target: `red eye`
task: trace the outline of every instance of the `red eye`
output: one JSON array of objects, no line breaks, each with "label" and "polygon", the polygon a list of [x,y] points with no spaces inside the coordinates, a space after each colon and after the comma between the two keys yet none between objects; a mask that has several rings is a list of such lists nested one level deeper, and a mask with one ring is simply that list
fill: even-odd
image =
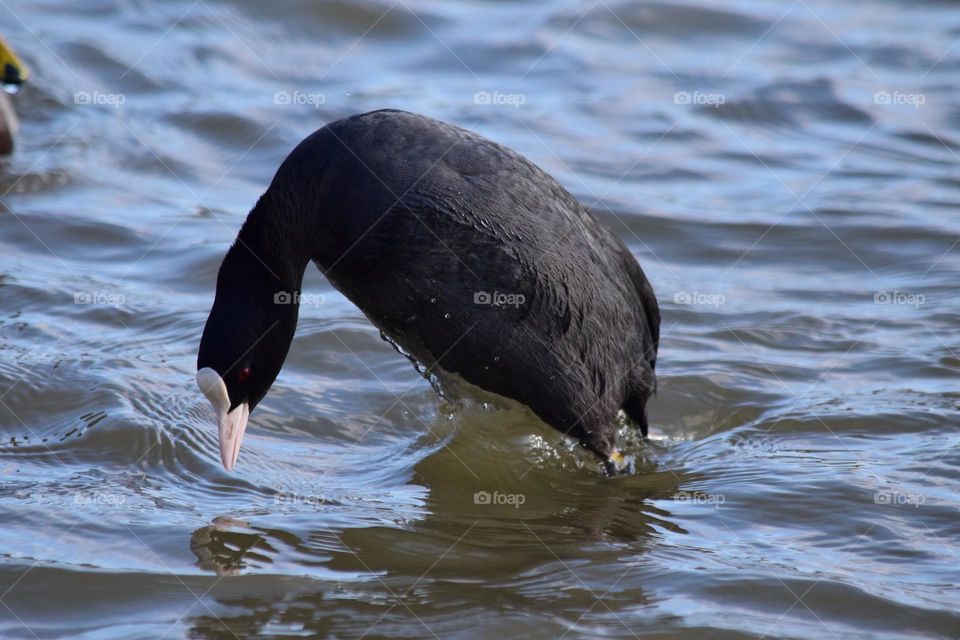
[{"label": "red eye", "polygon": [[244,367],[239,371],[238,376],[238,381],[242,382],[247,380],[251,375],[252,372],[250,367]]}]

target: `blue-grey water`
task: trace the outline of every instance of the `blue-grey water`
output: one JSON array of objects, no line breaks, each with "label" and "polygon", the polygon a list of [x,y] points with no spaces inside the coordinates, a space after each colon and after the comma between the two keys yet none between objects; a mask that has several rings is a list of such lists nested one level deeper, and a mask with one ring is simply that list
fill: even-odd
[{"label": "blue-grey water", "polygon": [[[762,1],[671,0],[252,2],[235,0],[105,1],[0,1],[0,30],[33,72],[15,102],[22,124],[16,152],[0,164],[0,632],[2,638],[634,638],[960,638],[960,335],[960,12],[954,2],[930,0]],[[308,271],[297,337],[280,378],[253,416],[236,471],[221,469],[209,407],[194,385],[195,355],[221,257],[282,159],[306,134],[343,115],[390,106],[447,120],[513,147],[554,175],[629,245],[655,286],[664,316],[650,443],[626,443],[640,461],[636,476],[605,479],[591,459],[516,407],[448,406],[360,313],[313,270]]]}]

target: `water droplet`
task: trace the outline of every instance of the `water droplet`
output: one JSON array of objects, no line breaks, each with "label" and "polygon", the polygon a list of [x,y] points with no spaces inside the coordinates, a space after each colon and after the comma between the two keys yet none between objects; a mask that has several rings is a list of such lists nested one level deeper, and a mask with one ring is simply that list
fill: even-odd
[{"label": "water droplet", "polygon": [[437,300],[435,297],[433,298],[431,298],[430,302],[435,304]]},{"label": "water droplet", "polygon": [[449,319],[451,318],[451,314],[449,313],[445,313],[443,317],[445,318],[443,319]]},{"label": "water droplet", "polygon": [[499,362],[500,360],[500,356],[494,356],[494,362]]}]

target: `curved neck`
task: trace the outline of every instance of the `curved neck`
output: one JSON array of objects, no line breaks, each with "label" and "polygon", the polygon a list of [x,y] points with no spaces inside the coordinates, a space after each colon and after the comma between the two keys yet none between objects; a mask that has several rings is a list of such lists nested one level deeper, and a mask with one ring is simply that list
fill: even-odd
[{"label": "curved neck", "polygon": [[251,211],[238,234],[230,253],[239,253],[246,256],[245,261],[251,262],[248,268],[265,272],[259,282],[272,281],[279,291],[291,292],[300,290],[305,269],[313,254],[310,230],[297,226],[297,212],[290,202],[280,202],[272,188],[265,192]]}]

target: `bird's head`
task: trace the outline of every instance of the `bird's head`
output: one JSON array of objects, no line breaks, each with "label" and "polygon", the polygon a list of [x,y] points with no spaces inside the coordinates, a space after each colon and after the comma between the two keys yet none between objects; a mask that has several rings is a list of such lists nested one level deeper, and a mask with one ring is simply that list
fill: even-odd
[{"label": "bird's head", "polygon": [[299,282],[288,283],[292,290],[282,290],[284,278],[277,275],[250,249],[238,241],[227,254],[219,271],[215,300],[203,332],[198,353],[196,381],[201,391],[211,403],[218,424],[222,464],[229,471],[235,465],[250,413],[264,397],[279,373],[289,349],[297,324]]}]

